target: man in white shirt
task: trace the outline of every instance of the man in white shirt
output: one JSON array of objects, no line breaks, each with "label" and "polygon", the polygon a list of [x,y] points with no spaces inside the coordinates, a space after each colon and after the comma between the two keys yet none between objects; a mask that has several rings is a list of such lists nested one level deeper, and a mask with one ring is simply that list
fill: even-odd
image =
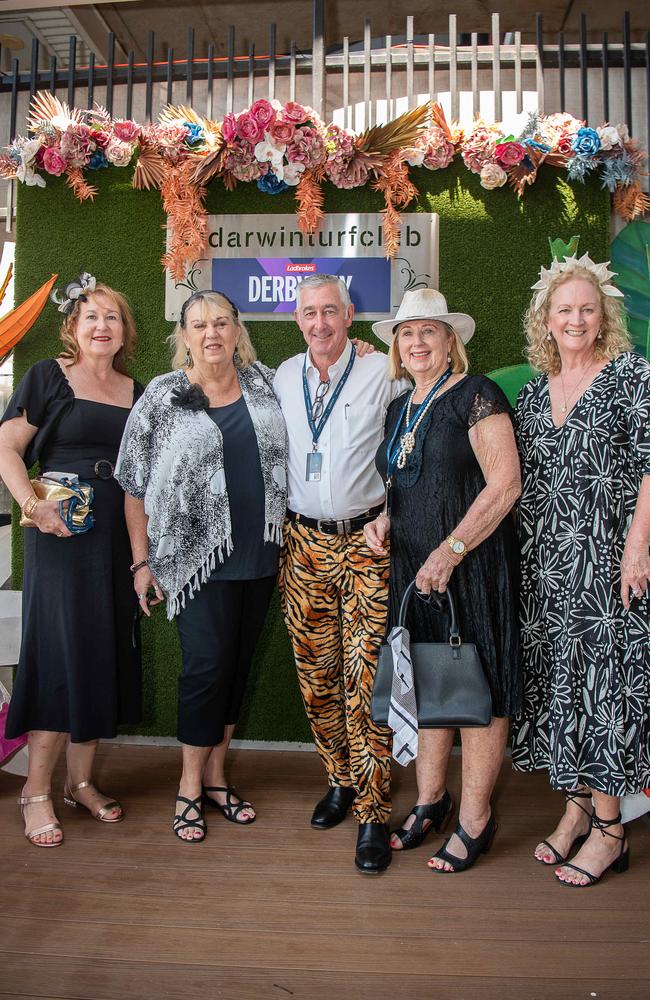
[{"label": "man in white shirt", "polygon": [[330,789],[315,807],[311,826],[326,830],[342,821],[351,805],[359,826],[355,864],[363,873],[378,873],[389,866],[391,858],[387,824],[390,813],[390,733],[371,722],[370,702],[379,648],[384,634],[388,599],[388,558],[375,558],[366,545],[362,526],[382,510],[385,489],[375,467],[375,453],[382,440],[385,415],[389,403],[407,387],[405,382],[388,381],[386,356],[380,353],[358,357],[348,335],[354,312],[345,283],[335,276],[313,275],[299,284],[295,318],[308,346],[308,351],[280,365],[273,384],[288,427],[288,516],[279,582],[285,617],[294,650],[301,692],[318,751],[327,771]]}]

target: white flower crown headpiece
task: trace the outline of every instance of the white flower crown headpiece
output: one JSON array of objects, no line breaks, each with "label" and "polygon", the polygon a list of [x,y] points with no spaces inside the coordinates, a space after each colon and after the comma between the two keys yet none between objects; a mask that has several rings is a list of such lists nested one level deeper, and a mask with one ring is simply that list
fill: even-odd
[{"label": "white flower crown headpiece", "polygon": [[577,255],[566,256],[563,261],[554,260],[549,268],[542,267],[540,271],[540,279],[530,288],[538,293],[535,298],[534,306],[535,310],[539,309],[544,303],[548,295],[551,280],[561,273],[568,275],[578,267],[589,271],[594,274],[602,293],[607,296],[624,298],[624,294],[614,285],[608,282],[617,273],[610,271],[607,265],[611,262],[595,263],[586,252],[582,257],[578,258]]},{"label": "white flower crown headpiece", "polygon": [[70,315],[77,301],[85,301],[87,294],[94,292],[96,285],[96,278],[88,272],[82,272],[78,280],[70,282],[65,286],[65,290],[61,292],[57,289],[53,290],[50,297],[52,301],[58,306],[58,310],[66,315]]}]

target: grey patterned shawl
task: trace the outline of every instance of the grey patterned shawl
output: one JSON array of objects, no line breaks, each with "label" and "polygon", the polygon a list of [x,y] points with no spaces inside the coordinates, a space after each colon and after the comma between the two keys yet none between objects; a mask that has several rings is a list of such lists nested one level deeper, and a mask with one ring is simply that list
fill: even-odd
[{"label": "grey patterned shawl", "polygon": [[[178,370],[153,379],[131,412],[126,425],[114,475],[129,495],[143,500],[148,520],[149,551],[148,558],[150,569],[167,595],[167,615],[170,620],[185,606],[186,596],[190,597],[206,582],[218,559],[221,563],[232,551],[231,521],[224,469],[223,444],[220,430],[204,409],[192,411],[171,403],[173,390],[187,390],[189,383],[185,372]],[[286,509],[286,425],[271,386],[272,371],[257,363],[237,372],[242,392],[252,420],[259,449],[265,496],[265,518],[262,541],[281,542],[281,531]]]}]

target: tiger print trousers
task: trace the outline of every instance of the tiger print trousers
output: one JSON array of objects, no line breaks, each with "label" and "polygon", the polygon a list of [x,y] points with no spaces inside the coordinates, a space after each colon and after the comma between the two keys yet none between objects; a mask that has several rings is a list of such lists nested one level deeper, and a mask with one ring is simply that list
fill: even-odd
[{"label": "tiger print trousers", "polygon": [[375,558],[366,545],[363,531],[342,535],[331,535],[286,521],[279,579],[282,607],[295,658],[300,689],[318,753],[326,768],[330,785],[353,786],[357,791],[352,810],[358,823],[387,822],[390,814],[391,732],[374,724],[370,715],[372,688],[387,616],[389,558]]}]

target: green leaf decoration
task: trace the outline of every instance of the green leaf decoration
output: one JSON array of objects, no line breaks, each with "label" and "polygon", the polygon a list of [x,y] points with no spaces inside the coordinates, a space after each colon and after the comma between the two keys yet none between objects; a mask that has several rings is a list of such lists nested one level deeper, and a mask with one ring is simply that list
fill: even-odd
[{"label": "green leaf decoration", "polygon": [[563,262],[567,256],[576,256],[580,238],[579,236],[572,236],[567,244],[560,237],[552,240],[549,236],[549,243],[551,251],[551,259],[559,262]]},{"label": "green leaf decoration", "polygon": [[625,305],[628,315],[628,328],[635,350],[650,360],[650,223],[638,220],[627,224],[611,244],[611,268],[617,275],[615,283],[625,295]]},{"label": "green leaf decoration", "polygon": [[524,385],[538,374],[529,364],[519,364],[498,369],[491,372],[487,373],[488,377],[497,383],[503,391],[508,399],[511,405],[514,406],[518,395],[521,389]]}]

